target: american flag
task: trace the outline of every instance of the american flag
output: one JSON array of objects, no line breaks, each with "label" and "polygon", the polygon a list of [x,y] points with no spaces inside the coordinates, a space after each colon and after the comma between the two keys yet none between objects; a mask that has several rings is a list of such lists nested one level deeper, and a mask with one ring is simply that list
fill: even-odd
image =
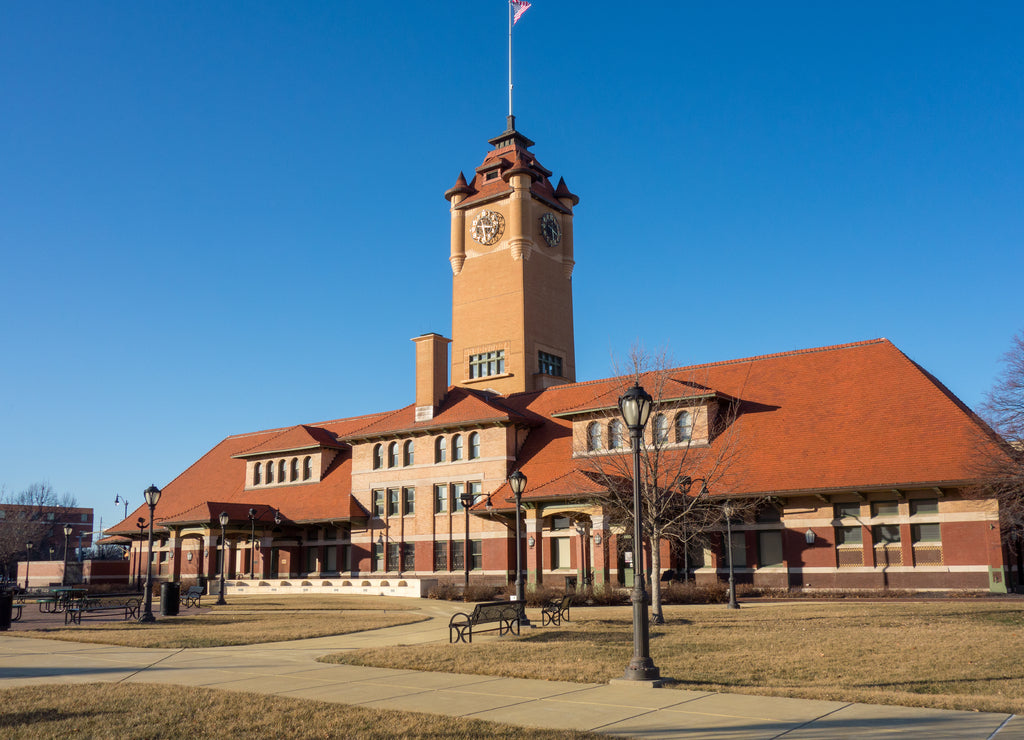
[{"label": "american flag", "polygon": [[514,7],[513,24],[514,26],[521,17],[531,6],[531,4],[525,0],[510,0],[510,4]]}]

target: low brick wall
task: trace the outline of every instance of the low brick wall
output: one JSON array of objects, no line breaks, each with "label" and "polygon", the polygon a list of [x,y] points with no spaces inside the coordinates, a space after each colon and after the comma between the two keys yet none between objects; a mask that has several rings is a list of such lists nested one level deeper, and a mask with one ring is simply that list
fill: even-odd
[{"label": "low brick wall", "polygon": [[[304,593],[321,594],[377,595],[416,598],[426,597],[428,591],[437,585],[437,579],[401,578],[376,578],[340,577],[338,578],[313,579],[305,578],[240,580],[236,579],[225,580],[225,595],[264,594],[299,594]],[[211,593],[216,593],[219,588],[219,581],[211,579],[209,583]]]}]

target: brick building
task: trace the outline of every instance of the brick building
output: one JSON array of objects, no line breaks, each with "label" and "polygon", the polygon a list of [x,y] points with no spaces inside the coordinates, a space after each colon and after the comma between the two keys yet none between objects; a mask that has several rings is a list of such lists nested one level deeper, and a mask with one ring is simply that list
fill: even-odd
[{"label": "brick building", "polygon": [[[470,180],[461,175],[446,194],[451,210],[450,263],[453,271],[452,338],[430,333],[415,338],[415,397],[402,409],[227,437],[164,488],[157,510],[156,578],[216,578],[223,553],[230,590],[285,589],[421,593],[424,583],[462,580],[467,563],[472,579],[506,583],[514,573],[515,517],[506,477],[517,468],[526,474],[524,552],[528,583],[563,583],[566,576],[592,578],[596,584],[630,585],[633,559],[628,534],[601,503],[593,466],[628,454],[614,404],[632,378],[576,382],[572,302],[574,196],[561,178],[555,187],[511,117]],[[906,588],[1002,591],[1020,579],[1000,539],[997,502],[968,496],[977,446],[993,446],[988,431],[954,394],[885,339],[673,369],[664,372],[645,444],[661,446],[667,460],[684,456],[695,478],[706,477],[730,444],[729,466],[716,472],[713,494],[723,500],[754,497],[761,502],[756,514],[734,525],[731,549],[739,582],[810,588]],[[725,537],[714,532],[687,560],[697,580],[723,578]],[[135,539],[133,571],[144,572],[138,517],[149,516],[144,506],[108,532]],[[663,567],[682,568],[681,555],[664,547]],[[221,551],[220,512],[229,515]]]}]

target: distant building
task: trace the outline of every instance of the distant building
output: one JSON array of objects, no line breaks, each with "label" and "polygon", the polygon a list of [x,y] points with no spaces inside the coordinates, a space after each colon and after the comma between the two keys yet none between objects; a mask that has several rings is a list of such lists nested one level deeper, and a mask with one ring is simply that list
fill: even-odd
[{"label": "distant building", "polygon": [[[566,575],[612,586],[631,584],[633,560],[629,534],[595,498],[599,488],[590,472],[595,458],[627,454],[628,438],[613,416],[629,378],[576,382],[572,301],[574,196],[561,178],[555,187],[511,118],[469,181],[461,174],[449,192],[453,283],[452,338],[429,334],[416,337],[415,396],[407,407],[368,415],[237,435],[225,439],[165,487],[156,512],[155,575],[162,579],[215,578],[220,572],[220,513],[227,513],[225,569],[232,589],[356,590],[389,593],[427,581],[462,581],[467,562],[473,580],[505,584],[515,571],[515,516],[506,476],[518,469],[528,476],[523,543],[529,583],[564,585]],[[964,494],[975,476],[972,460],[978,445],[992,445],[988,430],[949,390],[885,339],[670,370],[645,440],[671,455],[690,454],[696,478],[730,439],[737,452],[712,494],[725,497],[758,496],[764,503],[756,517],[735,524],[732,551],[738,580],[766,586],[832,589],[963,589],[1004,592],[1009,578],[1020,583],[1020,567],[1010,567],[999,535],[997,502]],[[687,562],[698,580],[722,579],[726,573],[724,535],[716,532]],[[144,572],[145,506],[110,531],[134,540],[132,571]],[[665,546],[664,568],[683,569],[682,555]],[[599,311],[629,310],[613,295]],[[654,280],[670,294],[671,275]],[[473,498],[468,517],[462,496]]]},{"label": "distant building", "polygon": [[[93,510],[89,508],[4,504],[0,504],[0,552],[5,560],[4,575],[13,579],[19,571],[24,572],[23,562],[29,557],[36,561],[56,562],[62,566],[65,556],[65,543],[67,543],[67,556],[69,561],[77,562],[77,554],[80,547],[91,547],[93,528]],[[66,537],[64,530],[65,525],[71,526],[71,535]]]}]

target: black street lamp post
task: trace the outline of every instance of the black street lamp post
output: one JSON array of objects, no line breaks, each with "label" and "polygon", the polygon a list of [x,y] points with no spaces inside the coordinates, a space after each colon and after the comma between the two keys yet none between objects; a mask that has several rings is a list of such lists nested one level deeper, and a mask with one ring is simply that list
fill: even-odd
[{"label": "black street lamp post", "polygon": [[126,497],[122,497],[118,494],[115,494],[115,505],[120,503],[124,505],[125,509],[124,513],[124,517],[126,520],[127,516],[128,501]]},{"label": "black street lamp post", "polygon": [[70,537],[73,532],[73,527],[69,524],[65,524],[63,527],[63,532],[65,536],[65,545],[63,563],[62,586],[68,586],[68,554]]},{"label": "black street lamp post", "polygon": [[732,609],[739,609],[740,607],[736,599],[732,546],[731,521],[734,511],[731,505],[725,504],[723,510],[726,520],[727,535],[726,550],[728,561],[728,566],[729,574],[728,583],[729,599],[727,608]]},{"label": "black street lamp post", "polygon": [[250,508],[248,512],[248,517],[250,521],[251,525],[250,554],[250,580],[254,579],[254,569],[256,546],[254,532],[254,527],[256,512],[256,508]]},{"label": "black street lamp post", "polygon": [[645,572],[643,565],[643,539],[639,477],[640,473],[640,447],[644,428],[649,418],[654,399],[636,382],[619,400],[619,409],[631,435],[633,458],[633,507],[634,525],[633,544],[635,565],[634,586],[632,591],[634,655],[626,669],[623,679],[641,681],[658,681],[661,673],[649,656],[649,619],[647,609],[647,595],[644,582]]},{"label": "black street lamp post", "polygon": [[154,511],[162,491],[153,484],[144,491],[144,497],[150,511],[148,544],[147,561],[147,575],[145,589],[145,604],[143,613],[139,618],[139,622],[144,623],[156,622],[152,609],[152,559],[153,541]]},{"label": "black street lamp post", "polygon": [[31,559],[31,552],[34,546],[33,542],[27,542],[26,545],[26,583],[25,585],[26,593],[29,589],[29,570]]},{"label": "black street lamp post", "polygon": [[531,626],[525,611],[525,603],[521,547],[522,543],[521,522],[521,497],[526,488],[527,478],[523,473],[517,470],[509,476],[508,481],[515,497],[516,511],[516,553],[515,582],[515,597],[517,602],[522,605],[521,612],[523,616],[520,620],[520,626]]},{"label": "black street lamp post", "polygon": [[229,516],[226,512],[222,512],[219,516],[219,521],[221,528],[221,546],[220,569],[220,586],[218,598],[215,603],[218,605],[226,605],[225,594],[224,596],[225,586],[225,555],[226,551],[225,530],[229,520]]},{"label": "black street lamp post", "polygon": [[472,493],[465,491],[460,495],[460,500],[463,506],[465,514],[465,524],[464,547],[463,557],[464,563],[464,571],[465,575],[463,596],[465,597],[468,592],[469,586],[469,576],[471,555],[470,550],[469,517],[469,510],[473,503],[474,497]]},{"label": "black street lamp post", "polygon": [[137,590],[141,590],[141,549],[142,539],[144,535],[144,530],[146,525],[146,521],[143,517],[139,517],[136,524],[140,531],[140,538],[139,553],[137,557],[137,565],[135,577],[136,581],[135,585]]}]

